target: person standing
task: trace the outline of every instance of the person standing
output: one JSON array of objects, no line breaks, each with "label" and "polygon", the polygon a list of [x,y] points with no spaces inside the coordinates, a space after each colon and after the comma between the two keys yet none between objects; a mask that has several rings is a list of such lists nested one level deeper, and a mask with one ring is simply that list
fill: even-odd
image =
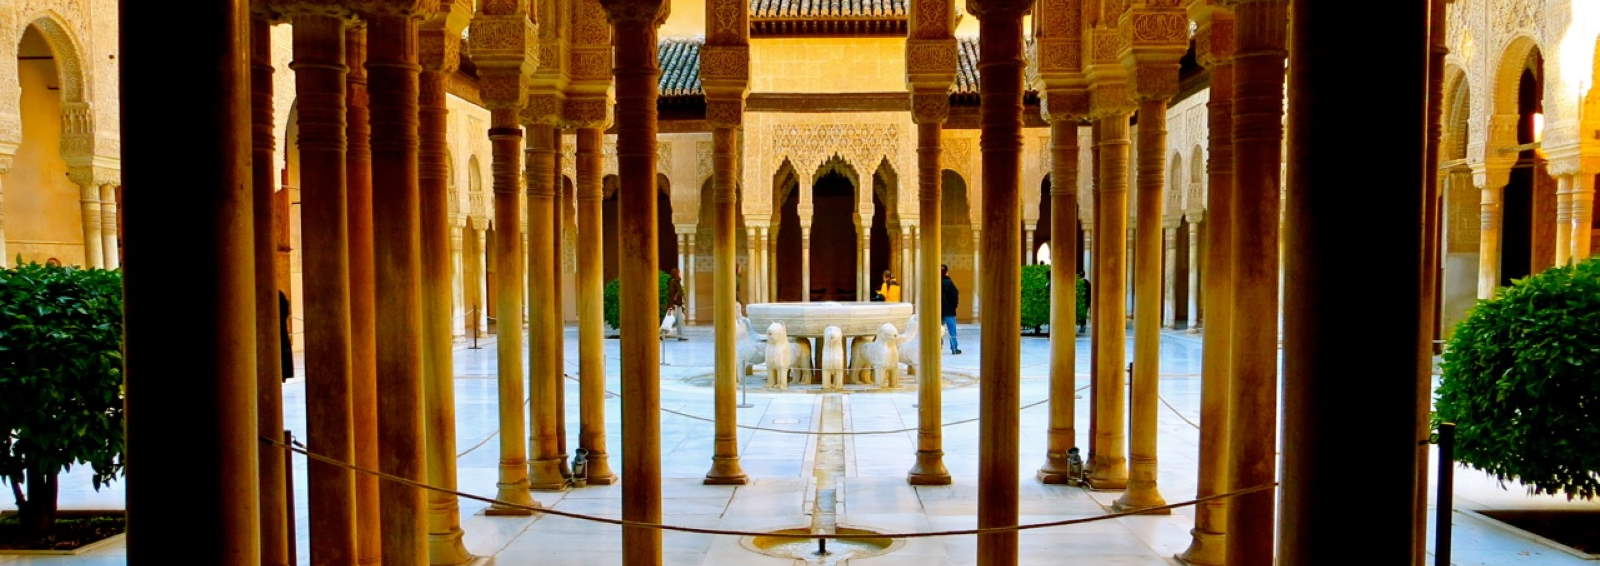
[{"label": "person standing", "polygon": [[680,270],[674,266],[669,273],[670,277],[668,285],[668,315],[674,317],[673,332],[679,342],[688,340],[684,335],[685,320],[687,315],[685,293]]},{"label": "person standing", "polygon": [[941,318],[949,336],[952,355],[957,355],[961,354],[957,337],[956,310],[959,304],[959,291],[948,274],[948,265],[942,264],[941,269],[942,284],[941,289]]},{"label": "person standing", "polygon": [[881,298],[880,300],[887,302],[901,302],[902,295],[900,285],[889,270],[885,270],[882,274],[882,283],[877,293]]}]

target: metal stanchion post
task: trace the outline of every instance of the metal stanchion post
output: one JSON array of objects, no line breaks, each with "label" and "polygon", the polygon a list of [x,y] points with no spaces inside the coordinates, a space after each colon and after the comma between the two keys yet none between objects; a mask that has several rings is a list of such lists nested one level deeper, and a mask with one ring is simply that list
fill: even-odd
[{"label": "metal stanchion post", "polygon": [[284,473],[286,478],[285,485],[285,505],[287,520],[287,538],[288,564],[298,564],[296,544],[297,538],[296,534],[294,482],[294,452],[292,448],[295,442],[292,432],[284,429],[283,434],[285,457]]},{"label": "metal stanchion post", "polygon": [[1450,566],[1453,503],[1453,461],[1455,429],[1455,423],[1441,423],[1438,428],[1438,474],[1436,500],[1435,532],[1436,536],[1435,549],[1435,566]]}]

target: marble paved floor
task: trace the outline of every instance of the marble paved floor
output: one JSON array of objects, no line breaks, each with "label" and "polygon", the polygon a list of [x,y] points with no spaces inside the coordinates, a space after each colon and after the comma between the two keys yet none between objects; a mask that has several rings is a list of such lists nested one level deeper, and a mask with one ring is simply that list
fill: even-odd
[{"label": "marble paved floor", "polygon": [[[753,481],[742,487],[702,486],[700,480],[709,467],[713,436],[712,423],[666,412],[662,417],[664,521],[672,524],[742,530],[761,530],[808,525],[814,436],[740,430],[741,464]],[[845,436],[845,476],[839,489],[838,520],[841,525],[900,532],[975,528],[978,425],[970,422],[944,428],[945,461],[955,481],[950,487],[909,487],[903,479],[914,458],[915,433]],[[486,564],[595,565],[620,564],[620,528],[552,516],[517,518],[483,516],[484,504],[463,500],[464,544]],[[1073,526],[1023,532],[1020,536],[1022,564],[1058,564],[1069,558],[1110,566],[1151,566],[1178,563],[1170,557],[1186,548],[1194,515],[1187,507],[1170,515],[1129,517]],[[1497,508],[1600,506],[1525,495],[1518,486],[1505,487],[1464,467],[1457,474],[1454,565],[1471,566],[1592,564],[1473,513],[1476,509]],[[1193,498],[1195,488],[1201,335],[1177,331],[1163,333],[1161,395],[1171,404],[1159,413],[1161,492],[1170,503]],[[463,491],[493,496],[498,442],[489,439],[497,422],[493,341],[476,350],[459,343],[455,354],[458,451],[483,443],[459,458],[459,486]],[[1118,494],[1038,484],[1031,476],[1044,459],[1047,405],[1021,411],[1021,521],[1028,523],[1104,514]],[[707,418],[714,413],[710,385],[712,337],[708,326],[690,327],[688,341],[664,344],[661,390],[662,408]],[[662,537],[667,565],[792,565],[791,561],[754,554],[733,537],[669,532]],[[739,409],[740,423],[794,430],[814,428],[822,396],[806,392],[770,393],[761,389],[761,375],[750,378],[749,408]],[[845,429],[857,431],[907,428],[916,426],[915,392],[909,388],[893,392],[860,392],[843,396]],[[982,350],[976,325],[960,328],[965,353],[943,358],[949,384],[944,394],[945,422],[977,417],[978,390],[974,383]],[[849,561],[860,566],[963,565],[975,563],[974,536],[913,539],[886,555]],[[570,512],[619,517],[621,491],[616,485],[534,494],[541,503]],[[1047,397],[1048,338],[1025,337],[1022,342],[1022,402],[1026,404]],[[121,484],[95,492],[80,469],[62,477],[62,508],[121,508]],[[114,544],[84,555],[69,557],[0,557],[0,565],[104,565],[124,563],[123,545]],[[304,382],[296,379],[285,386],[287,427],[304,437]],[[607,399],[607,429],[613,469],[621,471],[620,398]],[[296,458],[300,561],[308,564],[304,459]],[[577,447],[577,383],[566,383],[569,447]],[[607,340],[607,389],[618,391],[618,341]],[[576,328],[568,327],[565,341],[567,373],[577,375]],[[1078,385],[1088,384],[1088,338],[1078,338]],[[1079,439],[1086,438],[1087,399],[1077,400]]]}]

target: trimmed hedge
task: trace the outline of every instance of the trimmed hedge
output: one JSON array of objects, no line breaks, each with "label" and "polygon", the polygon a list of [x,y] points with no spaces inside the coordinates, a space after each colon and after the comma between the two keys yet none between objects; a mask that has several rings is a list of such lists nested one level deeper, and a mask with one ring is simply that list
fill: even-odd
[{"label": "trimmed hedge", "polygon": [[[612,328],[620,328],[620,279],[613,279],[604,286],[604,321]],[[658,272],[658,320],[665,315],[668,304],[668,288],[671,277],[667,272]]]},{"label": "trimmed hedge", "polygon": [[[1051,266],[1043,264],[1022,266],[1021,326],[1030,329],[1035,333],[1050,323],[1050,294]],[[1087,281],[1077,277],[1076,300],[1076,314],[1079,324],[1083,324],[1088,318],[1089,307]]]},{"label": "trimmed hedge", "polygon": [[1600,490],[1600,258],[1576,265],[1549,269],[1500,290],[1494,299],[1479,302],[1466,319],[1457,326],[1444,356],[1443,378],[1438,391],[1436,421],[1456,423],[1456,459],[1504,480],[1516,480],[1531,486],[1532,492],[1593,499]]}]

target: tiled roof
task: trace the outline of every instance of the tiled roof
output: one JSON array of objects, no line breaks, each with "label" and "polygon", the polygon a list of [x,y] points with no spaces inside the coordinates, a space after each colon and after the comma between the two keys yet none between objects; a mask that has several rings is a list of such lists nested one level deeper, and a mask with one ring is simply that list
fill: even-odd
[{"label": "tiled roof", "polygon": [[750,0],[750,16],[753,20],[801,18],[868,18],[877,19],[906,18],[908,0]]},{"label": "tiled roof", "polygon": [[670,39],[662,41],[658,47],[658,59],[662,72],[659,84],[659,96],[665,97],[700,96],[704,94],[699,76],[699,53],[704,39]]},{"label": "tiled roof", "polygon": [[[977,65],[979,58],[979,42],[977,37],[957,38],[958,58],[958,66],[955,80],[951,91],[954,96],[965,98],[970,96],[973,101],[979,93],[979,73]],[[1037,87],[1035,56],[1030,44],[1024,48],[1025,61],[1024,86],[1027,91],[1036,91]]]},{"label": "tiled roof", "polygon": [[[660,42],[658,53],[662,74],[659,84],[661,97],[692,97],[704,95],[699,78],[699,52],[704,40],[700,38],[670,39]],[[959,38],[957,42],[958,48],[958,66],[954,83],[951,90],[952,96],[976,98],[979,90],[977,60],[978,56],[978,40],[974,38]],[[1026,77],[1029,90],[1034,90],[1034,78],[1031,72]],[[756,0],[760,2],[794,2],[799,0]]]}]

